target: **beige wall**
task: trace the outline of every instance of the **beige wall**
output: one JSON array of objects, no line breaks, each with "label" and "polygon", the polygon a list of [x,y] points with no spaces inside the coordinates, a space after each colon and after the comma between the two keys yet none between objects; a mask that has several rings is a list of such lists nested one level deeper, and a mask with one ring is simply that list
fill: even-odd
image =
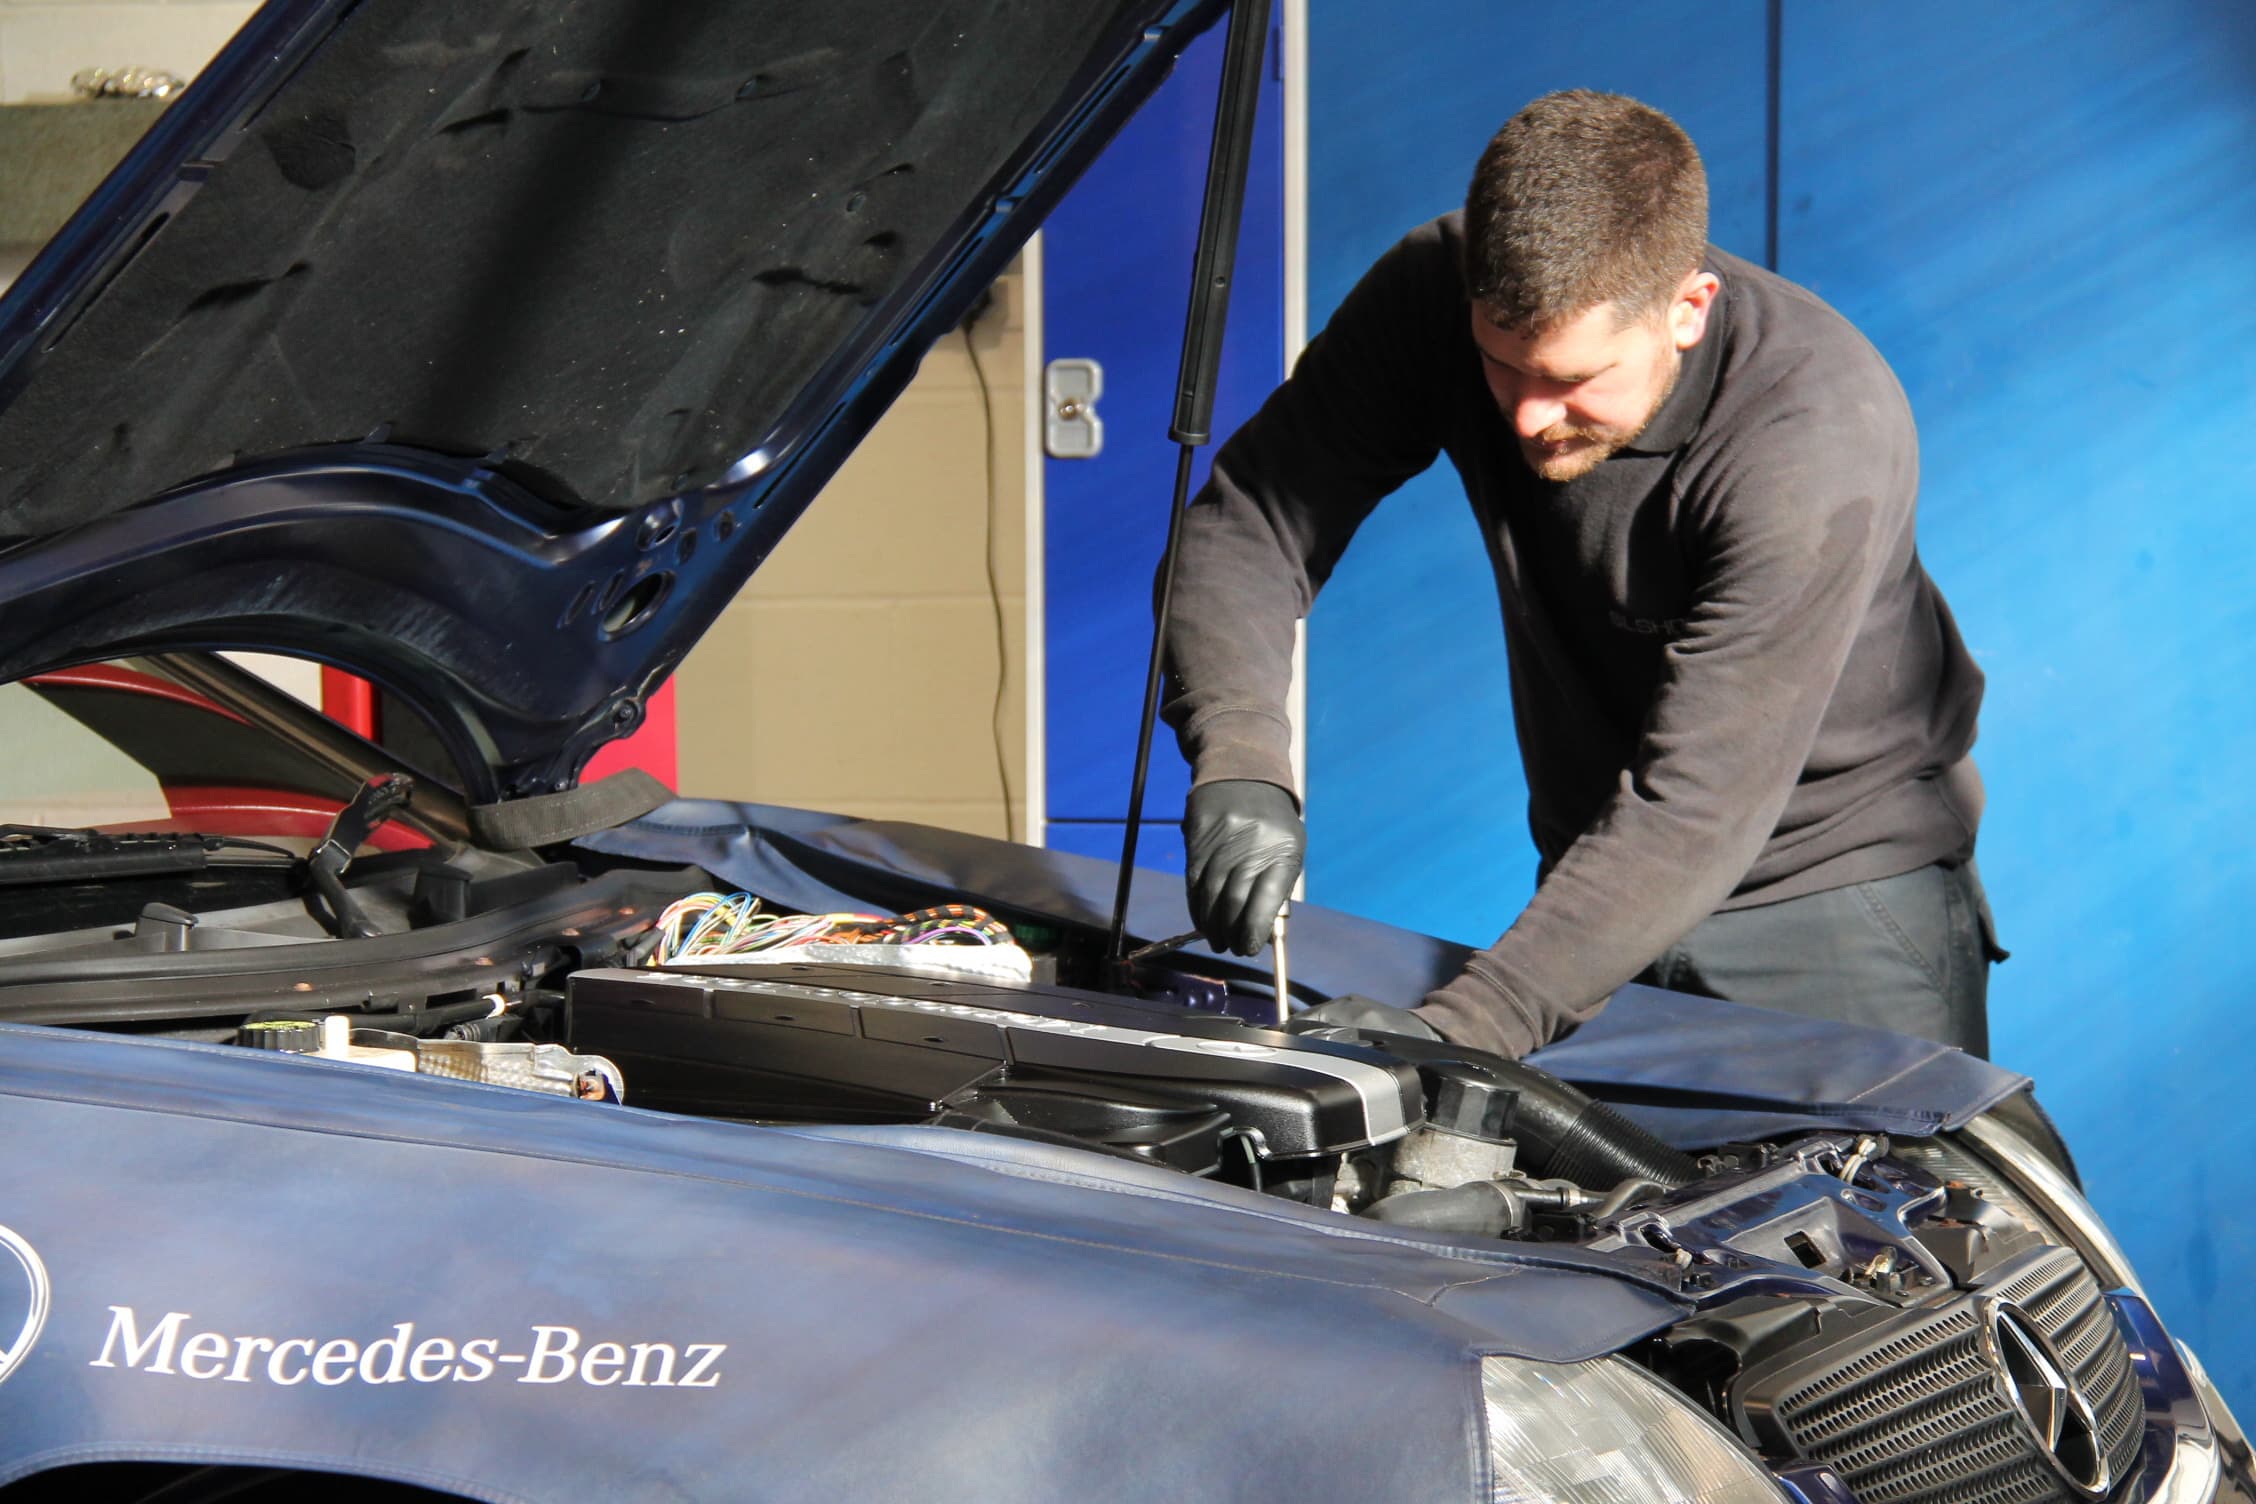
[{"label": "beige wall", "polygon": [[72,75],[86,68],[149,67],[191,79],[257,7],[242,0],[0,0],[0,292],[20,273],[32,255],[152,121],[161,107],[154,101],[77,101],[69,88]]},{"label": "beige wall", "polygon": [[142,66],[167,70],[185,79],[193,76],[258,7],[238,0],[0,0],[0,103],[51,102],[70,100],[70,77],[82,68]]},{"label": "beige wall", "polygon": [[[948,335],[929,352],[917,378],[685,663],[677,678],[681,788],[702,796],[740,798],[1022,838],[1027,832],[1026,474],[1025,281],[1015,268],[969,336],[990,389],[993,443],[964,335]],[[1008,655],[998,660],[998,599]]]}]

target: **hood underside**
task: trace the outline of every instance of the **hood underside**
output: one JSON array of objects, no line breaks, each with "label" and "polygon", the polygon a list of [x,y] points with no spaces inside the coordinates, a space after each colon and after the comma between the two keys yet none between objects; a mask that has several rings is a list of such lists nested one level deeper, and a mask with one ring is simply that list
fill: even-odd
[{"label": "hood underside", "polygon": [[[170,566],[211,580],[198,610],[107,612],[102,599],[54,598],[41,616],[93,623],[64,634],[0,627],[0,676],[151,645],[270,646],[346,662],[420,700],[451,696],[474,708],[471,731],[504,783],[542,784],[635,718],[617,711],[672,667],[943,333],[1220,5],[1140,0],[830,0],[579,0],[462,7],[417,0],[277,4],[257,17],[0,303],[0,574],[12,597],[61,583],[63,564],[24,558],[67,541],[72,576],[185,546]],[[296,514],[285,531],[232,480],[368,469],[370,462],[411,487],[316,486],[332,525]],[[518,559],[478,605],[439,593],[418,561],[481,529]],[[654,532],[681,539],[738,504],[728,566],[678,570],[637,596]],[[288,596],[284,568],[393,582],[332,616]],[[93,545],[84,531],[153,509],[165,520]],[[405,515],[371,562],[370,510]],[[599,641],[542,641],[584,610]],[[528,648],[582,662],[527,674]]]},{"label": "hood underside", "polygon": [[388,431],[393,443],[462,456],[501,455],[561,500],[619,511],[728,477],[862,322],[948,251],[956,224],[1042,123],[1133,5],[1117,0],[960,0],[905,6],[886,0],[685,0],[476,6],[364,0],[249,124],[189,167],[206,179],[46,351],[37,377],[0,415],[0,535],[31,536],[106,513],[241,459]]}]

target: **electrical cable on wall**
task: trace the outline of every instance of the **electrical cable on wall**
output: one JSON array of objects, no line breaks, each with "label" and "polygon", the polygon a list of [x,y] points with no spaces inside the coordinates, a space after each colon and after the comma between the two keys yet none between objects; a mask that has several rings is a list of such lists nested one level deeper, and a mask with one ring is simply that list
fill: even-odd
[{"label": "electrical cable on wall", "polygon": [[971,331],[989,307],[994,306],[990,298],[959,326],[979,389],[983,419],[986,490],[985,564],[995,622],[998,665],[996,692],[989,722],[1002,796],[1006,839],[1019,840],[1016,805],[1002,725],[1010,681],[1010,660],[1007,621],[996,558],[998,527],[998,489],[992,392]]}]

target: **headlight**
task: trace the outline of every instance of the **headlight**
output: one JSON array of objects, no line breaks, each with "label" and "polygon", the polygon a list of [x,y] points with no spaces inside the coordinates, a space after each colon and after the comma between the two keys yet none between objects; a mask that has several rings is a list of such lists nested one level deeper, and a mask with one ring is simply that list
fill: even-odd
[{"label": "headlight", "polygon": [[1791,1496],[1737,1439],[1665,1384],[1626,1361],[1611,1358],[1563,1365],[1492,1356],[1481,1361],[1494,1504],[1742,1504],[1774,1504]]},{"label": "headlight", "polygon": [[2068,1244],[2080,1252],[2104,1287],[2126,1289],[2145,1297],[2130,1262],[2098,1214],[2055,1165],[2019,1134],[1989,1114],[1970,1121],[1959,1134],[2012,1183],[2013,1189],[2029,1202],[2040,1218],[2064,1235]]}]

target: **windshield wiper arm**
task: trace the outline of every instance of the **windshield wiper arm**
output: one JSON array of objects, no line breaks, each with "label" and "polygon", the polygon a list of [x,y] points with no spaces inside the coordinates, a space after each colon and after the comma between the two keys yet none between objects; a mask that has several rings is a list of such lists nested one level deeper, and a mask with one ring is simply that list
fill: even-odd
[{"label": "windshield wiper arm", "polygon": [[233,837],[190,833],[130,832],[10,824],[0,825],[0,886],[17,886],[86,879],[100,879],[195,872],[214,866],[261,866],[293,864],[299,859],[285,848]]}]

